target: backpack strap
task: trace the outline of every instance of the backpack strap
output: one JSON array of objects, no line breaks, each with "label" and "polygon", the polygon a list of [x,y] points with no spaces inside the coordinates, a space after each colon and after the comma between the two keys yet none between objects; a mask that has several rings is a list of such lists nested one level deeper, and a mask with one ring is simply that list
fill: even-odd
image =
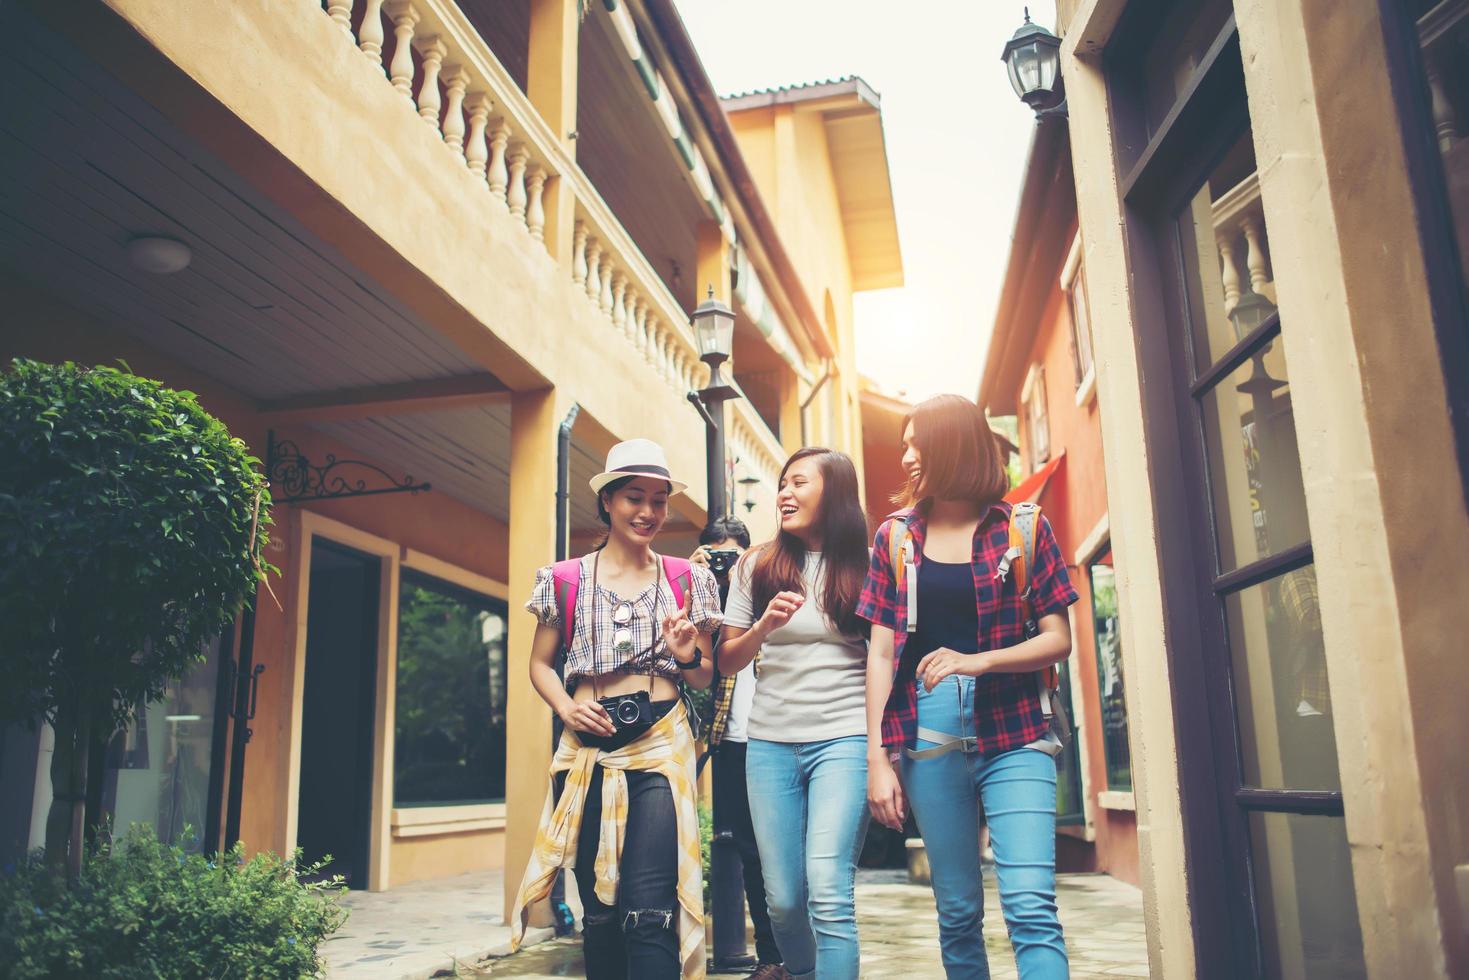
[{"label": "backpack strap", "polygon": [[1033,565],[1040,514],[1040,505],[1030,502],[1022,502],[1012,505],[1009,526],[1009,541],[1011,548],[1011,569],[1014,573],[1017,589],[1023,598],[1029,600],[1031,588],[1030,575]]},{"label": "backpack strap", "polygon": [[889,561],[895,577],[897,596],[904,596],[906,600],[906,632],[911,633],[916,631],[918,623],[917,590],[917,578],[914,539],[910,525],[911,511],[892,515],[892,523],[889,529]]},{"label": "backpack strap", "polygon": [[[1033,502],[1021,502],[1013,505],[1009,525],[1011,568],[1015,576],[1016,587],[1025,605],[1026,631],[1027,638],[1036,634],[1038,629],[1031,601],[1033,568],[1041,507]],[[1044,716],[1049,719],[1054,713],[1053,696],[1059,689],[1059,669],[1055,664],[1036,672],[1038,692]]]},{"label": "backpack strap", "polygon": [[570,650],[574,627],[574,619],[581,572],[581,559],[567,559],[555,563],[552,570],[554,595],[562,623],[562,639],[563,649]]}]

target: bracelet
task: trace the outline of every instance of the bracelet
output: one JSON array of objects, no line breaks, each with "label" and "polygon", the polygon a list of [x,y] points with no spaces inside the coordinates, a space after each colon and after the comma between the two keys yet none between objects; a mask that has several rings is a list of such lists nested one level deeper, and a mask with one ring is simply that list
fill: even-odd
[{"label": "bracelet", "polygon": [[690,670],[697,669],[702,663],[702,650],[696,646],[694,659],[687,663],[680,661],[675,655],[673,658],[678,669],[683,670]]}]

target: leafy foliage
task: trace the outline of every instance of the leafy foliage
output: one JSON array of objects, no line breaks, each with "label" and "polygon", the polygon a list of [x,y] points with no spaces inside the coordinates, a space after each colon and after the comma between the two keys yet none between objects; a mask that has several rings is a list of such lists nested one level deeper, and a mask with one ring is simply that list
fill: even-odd
[{"label": "leafy foliage", "polygon": [[262,978],[318,976],[322,969],[317,948],[347,917],[338,904],[342,880],[306,882],[321,866],[305,868],[265,853],[245,861],[238,846],[218,863],[159,842],[150,827],[137,824],[115,850],[104,845],[89,854],[80,879],[71,883],[34,861],[0,878],[0,975],[17,980],[33,978],[215,977]]},{"label": "leafy foliage", "polygon": [[711,853],[713,834],[712,809],[708,803],[701,800],[697,807],[699,827],[700,854],[703,882],[704,906],[706,910],[711,907],[710,884]]},{"label": "leafy foliage", "polygon": [[58,707],[90,718],[95,727],[114,730],[127,722],[137,706],[162,695],[165,684],[201,660],[201,645],[228,625],[256,584],[269,502],[263,477],[245,445],[199,405],[196,397],[114,368],[53,365],[20,359],[0,379],[0,623],[0,657],[6,665],[6,683],[0,686],[0,720],[55,721]]}]

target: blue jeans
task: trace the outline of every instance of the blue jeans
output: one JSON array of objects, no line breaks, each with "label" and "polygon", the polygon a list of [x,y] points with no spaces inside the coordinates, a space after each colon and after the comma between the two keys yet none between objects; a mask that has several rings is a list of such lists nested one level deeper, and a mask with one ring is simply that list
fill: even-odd
[{"label": "blue jeans", "polygon": [[868,815],[866,796],[866,737],[861,735],[807,743],[784,743],[749,739],[747,753],[747,788],[773,929],[787,971],[797,980],[813,976],[825,980],[858,980],[859,952],[854,898],[855,870]]},{"label": "blue jeans", "polygon": [[[1000,899],[1021,980],[1067,980],[1069,967],[1055,900],[1056,763],[1052,755],[1024,747],[993,756],[967,754],[957,749],[931,759],[913,760],[904,755],[901,765],[902,781],[928,853],[939,919],[942,956],[948,980],[988,980],[990,975],[982,934],[983,890],[979,844],[978,801],[982,801],[991,834]],[[951,735],[973,734],[974,678],[950,676],[929,692],[918,686],[918,726]],[[920,739],[918,749],[940,744]]]}]

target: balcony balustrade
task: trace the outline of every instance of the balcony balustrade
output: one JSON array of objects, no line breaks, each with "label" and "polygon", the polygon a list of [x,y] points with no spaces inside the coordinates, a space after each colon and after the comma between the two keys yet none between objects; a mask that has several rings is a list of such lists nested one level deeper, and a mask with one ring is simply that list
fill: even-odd
[{"label": "balcony balustrade", "polygon": [[[383,71],[384,78],[443,140],[447,160],[481,177],[483,190],[515,217],[531,241],[545,242],[547,190],[559,181],[562,205],[574,207],[574,227],[568,285],[584,294],[604,320],[609,334],[597,343],[619,337],[644,357],[652,373],[682,402],[686,391],[704,384],[709,370],[700,362],[686,311],[673,296],[590,181],[461,10],[452,0],[323,0],[324,11],[341,29],[343,36]],[[778,441],[755,411],[737,401],[732,411],[732,445],[746,467],[772,485],[784,455]]]}]

